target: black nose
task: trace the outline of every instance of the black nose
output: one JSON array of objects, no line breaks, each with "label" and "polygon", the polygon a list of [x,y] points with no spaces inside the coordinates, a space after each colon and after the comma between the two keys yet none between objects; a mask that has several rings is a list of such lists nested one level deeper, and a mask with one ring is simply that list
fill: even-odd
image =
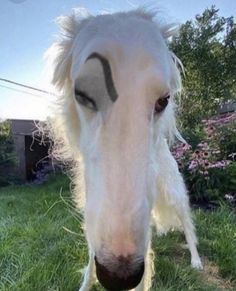
[{"label": "black nose", "polygon": [[96,273],[99,281],[106,290],[112,291],[129,290],[134,288],[140,283],[143,276],[144,270],[144,260],[135,263],[135,268],[130,268],[130,260],[128,263],[127,259],[123,258],[119,258],[120,263],[117,267],[115,271],[111,270],[105,266],[99,263],[95,255]]}]

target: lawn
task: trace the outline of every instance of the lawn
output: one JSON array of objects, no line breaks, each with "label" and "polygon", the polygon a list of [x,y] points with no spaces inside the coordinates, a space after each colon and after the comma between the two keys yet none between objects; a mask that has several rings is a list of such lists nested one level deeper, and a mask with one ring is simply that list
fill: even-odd
[{"label": "lawn", "polygon": [[[80,269],[86,265],[87,259],[87,249],[83,233],[80,227],[82,222],[81,216],[76,213],[72,205],[68,179],[62,176],[53,178],[44,185],[36,186],[30,185],[5,187],[0,189],[0,290],[33,291],[69,291],[75,290],[79,287],[81,280]],[[156,256],[155,264],[156,272],[152,290],[174,291],[181,290],[236,290],[236,218],[235,211],[224,205],[213,212],[206,212],[202,210],[195,210],[194,214],[199,240],[199,251],[204,263],[204,271],[199,272],[191,269],[189,252],[182,246],[185,242],[183,234],[178,233],[171,233],[166,236],[155,238],[153,246]],[[101,286],[97,285],[92,290],[102,290]]]}]

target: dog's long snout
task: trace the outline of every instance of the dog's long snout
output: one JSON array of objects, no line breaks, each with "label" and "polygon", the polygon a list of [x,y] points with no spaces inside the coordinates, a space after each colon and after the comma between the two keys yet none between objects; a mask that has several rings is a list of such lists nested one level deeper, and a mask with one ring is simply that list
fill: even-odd
[{"label": "dog's long snout", "polygon": [[110,291],[114,291],[129,290],[134,288],[141,282],[144,272],[144,261],[143,259],[136,261],[130,259],[122,256],[118,257],[114,263],[116,267],[111,269],[108,264],[104,265],[99,263],[96,256],[95,257],[96,271],[97,277],[102,286],[106,289]]}]

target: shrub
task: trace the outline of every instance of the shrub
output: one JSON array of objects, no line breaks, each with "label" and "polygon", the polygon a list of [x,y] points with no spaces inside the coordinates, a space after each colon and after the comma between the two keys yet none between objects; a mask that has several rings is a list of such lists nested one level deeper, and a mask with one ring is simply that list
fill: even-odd
[{"label": "shrub", "polygon": [[13,183],[15,180],[15,175],[14,171],[16,163],[16,158],[13,141],[10,130],[10,122],[8,121],[0,121],[0,186],[6,186]]},{"label": "shrub", "polygon": [[[227,194],[230,198],[235,196],[236,182],[236,151],[235,147],[236,145],[235,128],[236,112],[230,113],[221,116],[217,116],[207,120],[203,120],[203,128],[202,132],[198,130],[192,146],[188,144],[176,144],[173,149],[173,153],[179,165],[180,170],[183,174],[189,190],[191,200],[205,200],[209,201],[223,199]],[[201,136],[202,140],[198,140]]]}]

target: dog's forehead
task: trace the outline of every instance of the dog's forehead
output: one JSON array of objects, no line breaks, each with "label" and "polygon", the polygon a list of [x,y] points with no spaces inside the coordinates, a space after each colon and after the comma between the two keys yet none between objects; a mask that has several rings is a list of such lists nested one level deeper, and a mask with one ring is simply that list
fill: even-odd
[{"label": "dog's forehead", "polygon": [[77,36],[72,49],[72,65],[71,72],[72,80],[74,80],[76,89],[82,90],[88,96],[95,101],[99,111],[104,111],[113,103],[118,99],[127,100],[127,96],[137,102],[137,95],[146,100],[150,99],[154,100],[162,95],[165,95],[168,91],[171,76],[170,61],[170,56],[162,34],[152,22],[143,20],[136,17],[124,18],[122,22],[110,17],[96,18],[87,24]]},{"label": "dog's forehead", "polygon": [[125,69],[129,67],[133,70],[136,65],[140,71],[147,63],[155,63],[159,66],[161,66],[168,53],[165,41],[159,29],[152,23],[140,21],[140,19],[125,18],[122,22],[117,22],[106,23],[106,18],[96,18],[84,27],[79,32],[75,38],[72,50],[72,79],[77,72],[79,65],[85,62],[92,53],[96,52],[105,57],[109,62],[112,65],[119,69],[123,63],[126,63]]},{"label": "dog's forehead", "polygon": [[110,45],[110,50],[107,50],[107,47],[103,48],[94,46],[84,63],[81,65],[79,70],[75,79],[75,86],[81,90],[90,93],[87,95],[94,97],[98,103],[99,107],[102,108],[106,105],[116,101],[119,95],[128,91],[128,89],[135,92],[138,82],[138,86],[149,87],[155,88],[157,95],[159,90],[160,92],[167,91],[169,77],[169,59],[164,55],[163,57],[161,50],[152,52],[144,47],[132,45],[113,43],[113,45]]}]

